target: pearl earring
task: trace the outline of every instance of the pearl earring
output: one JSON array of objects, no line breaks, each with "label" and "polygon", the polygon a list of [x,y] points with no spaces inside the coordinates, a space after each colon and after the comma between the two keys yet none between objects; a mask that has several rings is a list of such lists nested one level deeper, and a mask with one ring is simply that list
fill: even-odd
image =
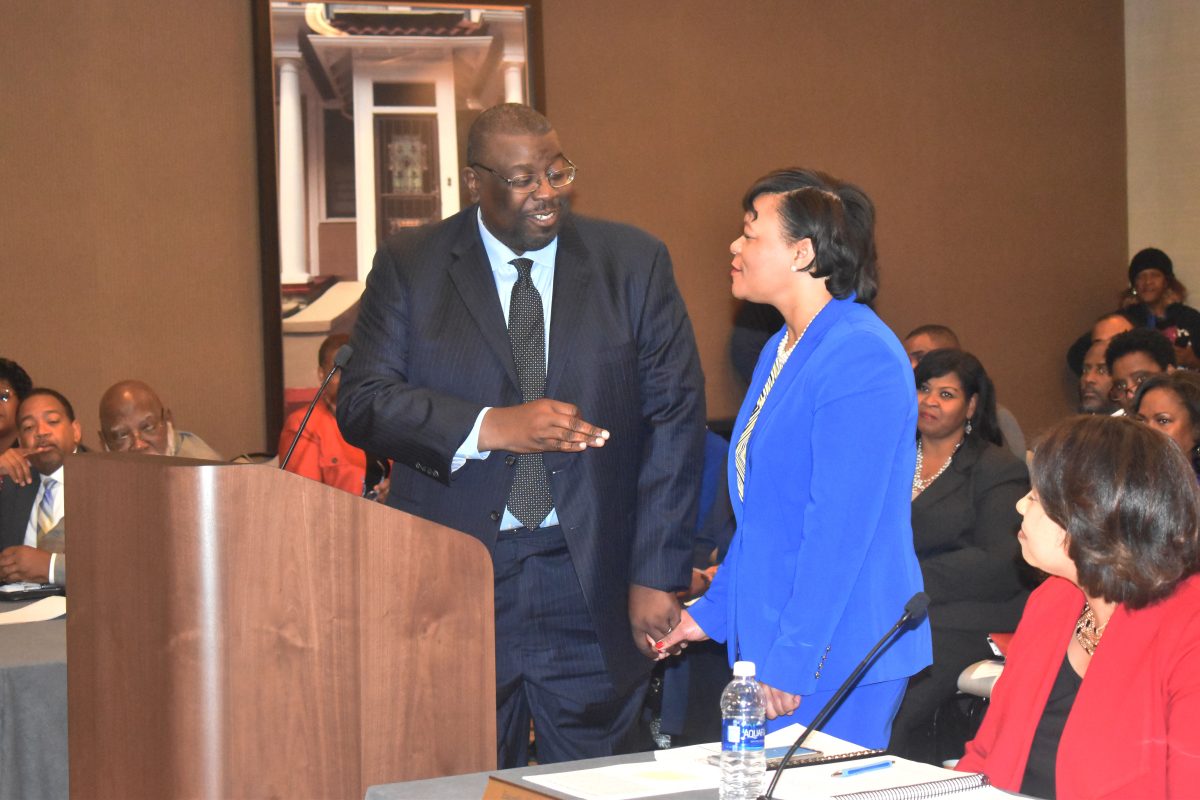
[{"label": "pearl earring", "polygon": [[971,422],[968,418],[965,425],[965,431],[966,435],[970,435],[973,431],[973,427]]}]

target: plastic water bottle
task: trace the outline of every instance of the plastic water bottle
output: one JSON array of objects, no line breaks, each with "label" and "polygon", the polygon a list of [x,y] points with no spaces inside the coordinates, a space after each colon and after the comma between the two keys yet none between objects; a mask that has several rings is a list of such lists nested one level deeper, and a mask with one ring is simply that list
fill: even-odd
[{"label": "plastic water bottle", "polygon": [[724,690],[721,699],[722,723],[721,781],[719,794],[720,800],[755,800],[761,792],[765,769],[764,743],[766,726],[765,717],[765,701],[760,687],[755,679],[756,670],[753,662],[737,661],[733,669],[733,679]]}]

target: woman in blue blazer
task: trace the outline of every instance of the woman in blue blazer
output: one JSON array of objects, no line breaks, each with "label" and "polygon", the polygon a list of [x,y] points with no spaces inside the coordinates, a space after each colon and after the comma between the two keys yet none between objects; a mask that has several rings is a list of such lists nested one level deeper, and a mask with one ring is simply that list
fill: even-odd
[{"label": "woman in blue blazer", "polygon": [[[787,323],[764,347],[734,429],[727,476],[738,529],[712,587],[656,646],[663,653],[676,652],[680,645],[710,637],[727,642],[730,660],[753,660],[767,699],[769,730],[797,721],[807,723],[896,619],[923,583],[912,545],[910,497],[915,461],[916,399],[910,364],[899,342],[867,305],[876,290],[872,203],[861,190],[818,173],[788,168],[760,179],[744,197],[744,233],[732,243],[732,293],[739,299],[772,304]],[[928,625],[923,621],[887,647],[826,725],[824,731],[864,746],[884,748],[908,678],[932,662]]]}]

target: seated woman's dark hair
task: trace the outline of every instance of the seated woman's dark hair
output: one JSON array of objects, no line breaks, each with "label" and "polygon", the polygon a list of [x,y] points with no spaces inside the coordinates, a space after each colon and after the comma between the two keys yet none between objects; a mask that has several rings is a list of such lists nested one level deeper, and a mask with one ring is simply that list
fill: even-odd
[{"label": "seated woman's dark hair", "polygon": [[1040,440],[1033,455],[1032,484],[1046,515],[1068,533],[1068,553],[1077,570],[1079,584],[1089,595],[1137,609],[1169,596],[1180,582],[1200,570],[1200,492],[1194,475],[1179,448],[1165,436],[1128,417],[1077,416],[1056,424]]},{"label": "seated woman's dark hair", "polygon": [[1106,365],[1111,373],[1115,361],[1131,353],[1144,352],[1164,370],[1177,364],[1176,355],[1171,341],[1158,331],[1141,328],[1136,328],[1118,334],[1111,339],[1105,353]]},{"label": "seated woman's dark hair", "polygon": [[782,194],[779,209],[782,229],[788,242],[811,238],[816,259],[810,269],[813,277],[826,279],[827,290],[836,298],[845,299],[853,292],[858,302],[870,305],[878,291],[878,276],[874,232],[874,207],[867,195],[859,188],[817,171],[800,168],[787,168],[772,172],[756,181],[743,198],[743,208],[748,213],[754,214],[754,201],[763,194]]},{"label": "seated woman's dark hair", "polygon": [[915,381],[918,387],[932,379],[954,373],[965,391],[964,402],[969,402],[972,397],[977,397],[975,413],[970,417],[971,430],[967,437],[976,437],[999,446],[1004,444],[997,418],[994,386],[980,361],[973,355],[965,351],[945,348],[928,352],[918,363],[914,371]]},{"label": "seated woman's dark hair", "polygon": [[[1139,386],[1131,407],[1137,412],[1147,392],[1157,389],[1164,389],[1170,391],[1177,397],[1188,413],[1187,423],[1192,431],[1193,440],[1200,443],[1200,374],[1185,370],[1176,370],[1170,373],[1164,373],[1151,376]],[[1199,473],[1198,464],[1200,460],[1200,446],[1194,446],[1186,455],[1194,470]]]},{"label": "seated woman's dark hair", "polygon": [[33,387],[31,379],[27,372],[17,362],[4,358],[0,358],[0,379],[6,380],[10,385],[15,395],[16,404],[20,403],[29,393]]}]

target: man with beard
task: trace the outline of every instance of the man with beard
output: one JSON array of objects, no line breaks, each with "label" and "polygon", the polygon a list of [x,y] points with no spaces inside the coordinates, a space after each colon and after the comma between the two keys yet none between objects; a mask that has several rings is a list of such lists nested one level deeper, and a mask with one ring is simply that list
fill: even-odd
[{"label": "man with beard", "polygon": [[19,445],[0,455],[0,548],[0,583],[24,582],[66,584],[66,575],[63,462],[66,455],[79,449],[81,433],[73,408],[65,397],[53,389],[35,387],[22,402],[18,414]]},{"label": "man with beard", "polygon": [[150,455],[162,455],[219,461],[223,458],[195,434],[174,429],[172,414],[152,388],[143,382],[136,380],[124,380],[111,386],[101,398],[99,412],[101,426],[99,436],[106,450],[112,452],[132,452]]},{"label": "man with beard", "polygon": [[1078,411],[1082,414],[1112,414],[1120,409],[1120,405],[1111,398],[1113,379],[1109,371],[1105,356],[1108,345],[1108,340],[1094,342],[1084,356],[1079,382],[1079,400]]},{"label": "man with beard", "polygon": [[532,716],[540,763],[609,755],[628,748],[652,666],[652,644],[681,618],[675,591],[687,588],[704,438],[703,380],[691,327],[663,243],[632,227],[569,214],[569,199],[576,173],[548,119],[528,107],[508,103],[483,112],[470,129],[463,181],[477,203],[443,222],[388,240],[375,256],[352,341],[355,353],[342,380],[336,416],[349,443],[394,460],[388,504],[479,538],[494,555],[499,767],[525,764]]}]

